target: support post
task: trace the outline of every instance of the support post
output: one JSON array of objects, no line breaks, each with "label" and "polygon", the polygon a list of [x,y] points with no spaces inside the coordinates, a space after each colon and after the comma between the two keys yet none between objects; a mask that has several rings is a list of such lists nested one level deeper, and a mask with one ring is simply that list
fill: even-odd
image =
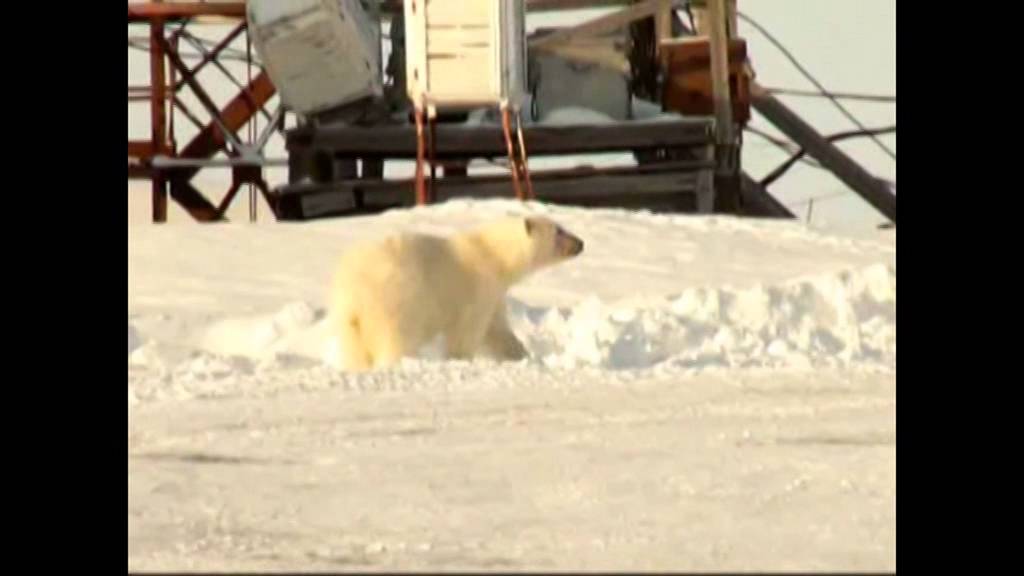
[{"label": "support post", "polygon": [[[154,155],[167,155],[166,132],[166,86],[164,54],[163,44],[164,24],[162,19],[157,18],[150,23],[151,105],[151,133]],[[163,170],[153,168],[152,173],[152,222],[162,223],[167,221],[167,182]]]},{"label": "support post", "polygon": [[718,173],[716,178],[715,199],[716,211],[735,214],[740,211],[739,153],[732,113],[729,79],[728,44],[726,0],[706,0],[706,13],[704,18],[697,20],[705,29],[698,29],[698,33],[709,37],[711,68],[712,94],[716,121],[716,139],[718,166]]}]

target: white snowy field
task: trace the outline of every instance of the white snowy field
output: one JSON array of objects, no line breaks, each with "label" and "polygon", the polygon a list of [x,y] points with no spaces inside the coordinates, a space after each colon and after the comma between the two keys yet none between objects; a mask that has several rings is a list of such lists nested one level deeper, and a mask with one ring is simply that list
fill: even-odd
[{"label": "white snowy field", "polygon": [[[830,235],[795,223],[648,214],[487,201],[459,202],[368,217],[297,224],[129,225],[129,570],[553,569],[656,570],[895,570],[895,231],[876,231],[860,237]],[[539,274],[511,291],[510,321],[532,355],[521,363],[410,361],[393,370],[358,376],[334,369],[330,343],[321,323],[325,290],[334,260],[352,241],[410,229],[444,234],[512,212],[543,211],[586,240],[586,250],[580,258]]]}]

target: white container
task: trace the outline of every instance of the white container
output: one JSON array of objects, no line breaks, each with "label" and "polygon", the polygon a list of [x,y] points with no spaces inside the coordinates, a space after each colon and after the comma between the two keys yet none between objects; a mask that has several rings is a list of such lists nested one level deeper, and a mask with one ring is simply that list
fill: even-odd
[{"label": "white container", "polygon": [[247,5],[247,20],[254,47],[286,106],[293,111],[305,115],[326,111],[368,97],[379,97],[382,93],[380,23],[366,14],[358,0],[248,0]]},{"label": "white container", "polygon": [[407,93],[413,102],[426,102],[450,109],[497,105],[504,101],[519,106],[525,94],[526,64],[525,37],[525,16],[523,0],[404,0]]},{"label": "white container", "polygon": [[602,68],[596,64],[582,64],[570,61],[557,55],[540,52],[534,55],[531,70],[537,80],[533,105],[537,115],[536,120],[542,121],[551,113],[563,108],[583,108],[599,112],[616,121],[626,121],[632,118],[632,97],[628,79],[618,72]]}]

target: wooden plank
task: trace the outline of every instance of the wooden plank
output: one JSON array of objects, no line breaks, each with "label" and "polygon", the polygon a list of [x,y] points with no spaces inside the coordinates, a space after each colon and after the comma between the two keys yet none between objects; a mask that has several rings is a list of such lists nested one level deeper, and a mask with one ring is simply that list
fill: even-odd
[{"label": "wooden plank", "polygon": [[[632,167],[596,168],[534,172],[532,178],[535,195],[541,201],[567,205],[657,209],[678,212],[692,212],[696,210],[696,188],[700,169],[713,170],[711,163],[681,161]],[[324,216],[373,212],[393,207],[415,204],[414,184],[412,180],[344,180],[326,184],[302,183],[280,188],[279,203],[284,218],[299,218],[306,212]],[[507,174],[469,177],[446,177],[438,180],[434,189],[434,199],[440,202],[457,198],[514,198],[514,192]]]},{"label": "wooden plank", "polygon": [[715,211],[734,214],[740,213],[740,206],[742,190],[739,166],[741,159],[736,136],[729,83],[729,38],[726,22],[727,16],[723,0],[706,0],[707,17],[698,21],[698,33],[708,37],[710,44],[710,67],[712,96],[716,121],[716,156],[719,161],[719,170],[715,178]]},{"label": "wooden plank", "polygon": [[610,42],[598,44],[581,42],[571,44],[551,46],[545,49],[546,53],[560,57],[566,60],[582,64],[593,64],[605,69],[611,70],[628,77],[632,71],[628,58]]},{"label": "wooden plank", "polygon": [[[349,188],[335,188],[302,194],[292,194],[278,197],[278,217],[283,220],[301,220],[319,217],[356,215],[377,213],[389,209],[414,205],[414,192],[410,189],[395,189],[364,196],[361,204],[356,203],[357,192]],[[631,189],[624,192],[570,196],[556,192],[548,194],[546,190],[537,193],[537,199],[544,202],[569,206],[641,209],[657,212],[694,213],[696,209],[696,195],[687,191],[663,192]],[[512,195],[509,183],[505,182],[505,188],[482,191],[478,188],[444,189],[438,191],[438,202],[461,198],[500,197],[507,198]]]},{"label": "wooden plank", "polygon": [[[691,173],[668,172],[645,174],[605,174],[599,173],[587,176],[545,178],[531,177],[536,200],[568,204],[591,205],[598,200],[617,196],[619,200],[634,198],[632,205],[643,205],[635,198],[643,196],[692,193],[696,186],[696,175]],[[483,179],[479,178],[448,178],[439,180],[435,188],[435,200],[440,201],[463,197],[486,198],[511,198],[515,195],[508,177]],[[365,198],[389,188],[385,185],[363,186]],[[398,182],[398,190],[411,190],[411,183]]]},{"label": "wooden plank", "polygon": [[[550,46],[571,42],[576,39],[589,37],[614,31],[627,26],[637,20],[654,16],[661,7],[661,0],[645,0],[621,10],[583,23],[576,26],[563,28],[549,34],[530,40],[528,46],[533,49],[543,50]],[[677,4],[676,0],[672,0],[672,5]]]},{"label": "wooden plank", "polygon": [[712,92],[714,103],[714,112],[716,119],[716,132],[718,144],[722,146],[731,146],[734,141],[734,128],[729,85],[729,61],[728,57],[729,43],[726,28],[726,15],[724,7],[724,0],[708,0],[708,30],[697,30],[702,34],[708,34],[710,41],[710,61]]},{"label": "wooden plank", "polygon": [[671,0],[660,0],[659,6],[655,15],[656,29],[655,28],[656,40],[656,45],[659,52],[662,43],[672,37],[672,26],[671,13],[672,9]]},{"label": "wooden plank", "polygon": [[[526,0],[527,12],[561,11],[624,6],[630,4],[633,0]],[[402,11],[402,0],[382,0],[381,5],[382,15],[388,15]],[[479,0],[467,0],[471,1],[481,1]]]},{"label": "wooden plank", "polygon": [[[663,43],[660,48],[661,59],[665,76],[662,100],[663,108],[679,112],[685,115],[713,115],[715,108],[711,77],[711,54],[710,43],[706,37],[687,37]],[[742,125],[748,123],[750,116],[750,91],[745,69],[747,61],[747,46],[743,39],[730,39],[728,52],[729,64],[729,88],[734,122]]]},{"label": "wooden plank", "polygon": [[[531,156],[666,148],[702,145],[712,141],[712,123],[707,119],[681,119],[670,121],[648,122],[625,122],[602,125],[532,125],[523,127],[526,148]],[[303,127],[290,131],[287,136],[287,146],[290,151],[312,148],[333,153],[340,156],[358,156],[369,155],[393,158],[414,158],[416,154],[415,129],[409,126],[383,126],[368,128],[340,125],[316,127]],[[438,124],[436,147],[438,157],[503,156],[507,153],[501,126],[468,126],[461,124]]]}]

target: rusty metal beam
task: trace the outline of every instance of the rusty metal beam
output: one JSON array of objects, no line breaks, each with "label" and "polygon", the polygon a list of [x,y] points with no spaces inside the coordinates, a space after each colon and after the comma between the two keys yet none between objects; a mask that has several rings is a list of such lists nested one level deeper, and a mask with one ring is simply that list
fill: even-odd
[{"label": "rusty metal beam", "polygon": [[[164,21],[157,19],[150,23],[151,105],[151,140],[154,154],[167,154],[166,121],[166,87],[164,53]],[[167,216],[167,187],[165,177],[160,171],[152,171],[152,221],[157,222],[166,222]]]},{"label": "rusty metal beam", "polygon": [[[198,17],[211,16],[229,18],[245,18],[245,2],[206,3],[202,2],[182,2],[166,3],[149,2],[129,4],[128,12],[128,23],[145,21],[157,18],[168,20],[182,20]],[[531,12],[554,11],[623,6],[630,4],[630,0],[526,0],[527,10]],[[402,0],[383,0],[381,7],[383,14],[393,14],[402,10]]]},{"label": "rusty metal beam", "polygon": [[202,222],[211,222],[223,219],[215,206],[211,203],[194,187],[189,182],[177,179],[170,179],[170,192],[173,199],[180,205],[196,220]]},{"label": "rusty metal beam", "polygon": [[129,162],[128,167],[128,180],[143,180],[152,178],[151,170],[146,166]]},{"label": "rusty metal beam", "polygon": [[246,28],[246,23],[242,22],[237,26],[220,42],[209,52],[205,54],[198,64],[192,68],[182,71],[182,78],[174,86],[175,93],[182,88],[186,83],[186,77],[191,78],[196,76],[204,66],[215,60],[223,50],[243,32]]},{"label": "rusty metal beam", "polygon": [[172,3],[154,2],[128,3],[128,23],[159,20],[168,21],[180,20],[203,16],[217,16],[229,18],[245,18],[245,2],[230,2],[216,3],[194,2],[176,2]]},{"label": "rusty metal beam", "polygon": [[202,130],[205,126],[197,116],[175,95],[172,99],[173,106],[185,115],[188,120],[190,120],[197,129]]},{"label": "rusty metal beam", "polygon": [[128,158],[136,158],[141,160],[151,158],[154,154],[154,147],[152,141],[128,141]]},{"label": "rusty metal beam", "polygon": [[[252,100],[243,93],[237,94],[220,112],[222,122],[230,130],[237,131],[247,123],[258,111],[252,104],[263,105],[275,94],[275,88],[265,71],[254,78],[252,82],[247,86],[247,90]],[[191,140],[182,150],[178,156],[188,158],[209,158],[223,149],[226,141],[220,130],[214,123],[210,123]],[[190,179],[198,172],[199,168],[181,172],[175,176],[186,180]]]},{"label": "rusty metal beam", "polygon": [[[196,220],[205,222],[223,219],[217,208],[188,181],[200,170],[199,166],[176,170],[156,168],[148,163],[154,156],[202,159],[208,159],[224,148],[227,133],[233,135],[264,107],[276,91],[265,72],[261,73],[239,92],[223,109],[219,109],[195,78],[199,69],[211,62],[246,28],[244,22],[238,25],[209,53],[194,67],[189,69],[165,36],[165,23],[207,16],[245,19],[245,3],[149,3],[129,4],[129,22],[148,22],[150,28],[151,88],[129,86],[129,103],[144,95],[150,101],[152,130],[150,142],[129,141],[129,179],[151,177],[153,184],[153,220],[159,222],[167,221],[167,193]],[[184,85],[188,85],[213,116],[212,122],[200,126],[200,131],[178,156],[169,147],[167,119],[168,106],[180,106],[192,122],[197,120],[173,95]],[[167,85],[165,58],[170,60],[173,88]],[[174,71],[180,71],[183,77],[178,82],[173,76]]]},{"label": "rusty metal beam", "polygon": [[219,205],[216,208],[218,219],[223,218],[228,208],[242,186],[242,182],[233,178],[231,186]]},{"label": "rusty metal beam", "polygon": [[[186,74],[183,79],[210,115],[213,124],[220,128],[223,136],[234,144],[237,149],[240,145],[240,141],[234,136],[237,129],[228,128],[223,122],[216,104],[206,91],[194,77]],[[165,39],[161,38],[160,42],[163,49],[172,65],[184,74],[189,71],[180,55]]]}]

